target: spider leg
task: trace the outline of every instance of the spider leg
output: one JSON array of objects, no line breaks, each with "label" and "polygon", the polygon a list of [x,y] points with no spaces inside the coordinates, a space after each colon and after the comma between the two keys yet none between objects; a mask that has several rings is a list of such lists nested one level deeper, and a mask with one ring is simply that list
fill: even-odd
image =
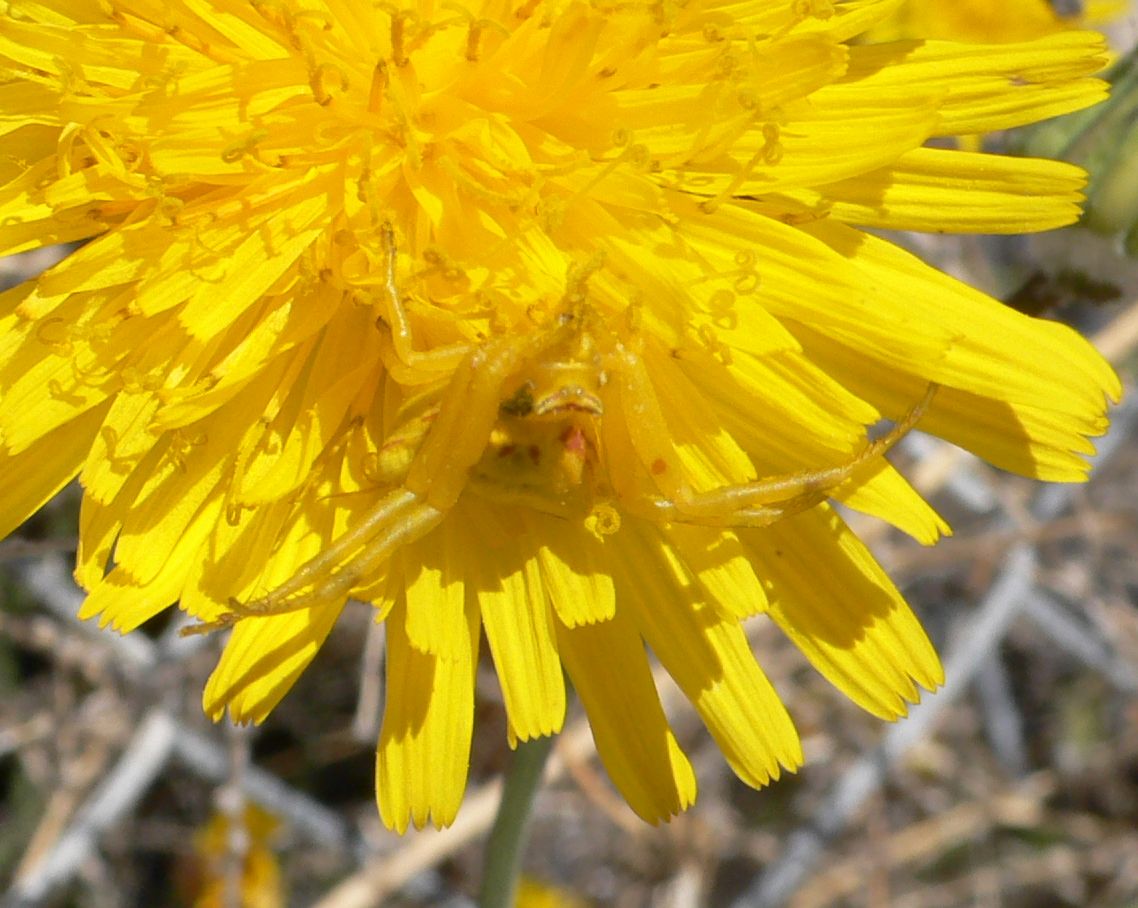
[{"label": "spider leg", "polygon": [[[425,504],[405,489],[398,489],[381,499],[361,521],[304,564],[286,581],[263,596],[245,603],[231,598],[228,611],[212,621],[184,628],[181,633],[185,636],[203,633],[231,626],[240,618],[283,614],[328,601],[348,592],[362,576],[357,565],[368,559],[373,552],[382,552],[385,559],[399,545],[423,536],[442,519],[443,513]],[[342,583],[351,576],[346,587]]]},{"label": "spider leg", "polygon": [[386,309],[383,319],[390,332],[390,347],[394,353],[393,357],[385,356],[385,363],[399,381],[412,384],[435,380],[454,370],[471,349],[468,344],[455,344],[424,351],[414,350],[411,327],[396,280],[397,250],[392,225],[386,221],[380,229],[386,264],[383,285]]},{"label": "spider leg", "polygon": [[490,343],[466,355],[452,378],[436,415],[410,465],[402,485],[384,495],[360,522],[303,565],[286,581],[264,595],[245,603],[231,601],[229,611],[212,621],[183,629],[184,636],[230,627],[243,618],[279,615],[346,597],[355,586],[375,571],[401,546],[423,537],[439,524],[458,499],[466,485],[470,471],[481,456],[499,414],[502,385],[526,358],[541,352],[562,338],[569,326],[562,324],[534,335],[509,337]]},{"label": "spider leg", "polygon": [[805,492],[781,502],[733,510],[721,510],[715,513],[705,507],[698,513],[690,513],[685,502],[675,502],[658,498],[652,502],[654,507],[653,516],[670,522],[710,527],[733,528],[768,526],[786,517],[805,511],[823,502],[830,497],[828,490]]},{"label": "spider leg", "polygon": [[648,371],[640,354],[622,344],[614,355],[615,359],[610,370],[617,380],[629,438],[641,464],[653,478],[656,484],[670,501],[688,497],[692,492],[683,479],[682,465],[669,431],[662,407],[656,394]]},{"label": "spider leg", "polygon": [[305,587],[319,585],[321,580],[335,570],[337,565],[346,563],[356,551],[374,544],[374,540],[383,536],[409,517],[419,504],[418,498],[401,488],[381,498],[356,526],[300,566],[294,574],[268,594],[241,606],[241,610],[253,612],[270,610],[273,603],[287,601],[301,592]]},{"label": "spider leg", "polygon": [[902,417],[886,434],[870,442],[845,462],[823,469],[802,471],[697,493],[688,492],[671,499],[663,498],[654,500],[653,515],[667,520],[713,526],[737,526],[760,527],[815,506],[830,497],[834,489],[853,477],[858,469],[881,458],[914,427],[926,411],[938,387],[931,383],[923,398]]}]

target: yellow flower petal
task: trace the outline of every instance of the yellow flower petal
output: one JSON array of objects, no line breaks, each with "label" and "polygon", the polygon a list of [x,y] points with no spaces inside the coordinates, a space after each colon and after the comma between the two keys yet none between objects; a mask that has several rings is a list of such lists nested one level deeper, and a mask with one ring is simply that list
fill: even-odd
[{"label": "yellow flower petal", "polygon": [[403,610],[397,606],[387,619],[387,671],[386,702],[376,757],[377,798],[381,817],[388,826],[402,833],[411,823],[420,828],[430,822],[440,827],[449,826],[457,813],[466,785],[474,711],[474,674],[478,648],[478,617],[476,608],[469,608],[459,626],[465,630],[466,648],[456,648],[452,659],[416,651],[404,631]]},{"label": "yellow flower petal", "polygon": [[670,593],[666,576],[671,573],[680,582],[689,581],[685,565],[663,559],[641,527],[626,528],[629,566],[625,582],[617,586],[621,602],[628,605],[640,633],[702,717],[734,772],[747,784],[758,787],[778,778],[783,769],[795,770],[803,761],[799,738],[781,700],[757,664],[739,624],[719,618],[709,606],[677,601]]},{"label": "yellow flower petal", "polygon": [[95,359],[83,338],[74,338],[68,327],[83,311],[82,301],[75,301],[60,318],[41,323],[30,322],[20,316],[19,310],[29,295],[30,286],[11,288],[0,295],[0,350],[3,354],[3,364],[0,368],[0,434],[9,452],[16,454],[43,435],[75,418],[107,398],[108,373],[99,368],[94,376],[87,373],[83,365]]},{"label": "yellow flower petal", "polygon": [[1056,4],[1046,0],[1007,0],[995,4],[987,0],[956,0],[952,3],[944,3],[939,0],[906,0],[897,7],[895,13],[871,31],[871,37],[876,40],[890,40],[907,37],[928,37],[977,42],[1006,41],[1023,41],[1076,27],[1083,22],[1104,21],[1107,17],[1119,15],[1126,6],[1117,0],[1091,0],[1078,4]]},{"label": "yellow flower petal", "polygon": [[[684,353],[678,359],[690,377],[698,376],[700,390],[710,395],[700,403],[707,405],[717,424],[751,453],[763,478],[793,473],[829,462],[836,464],[864,445],[864,427],[877,421],[877,412],[813,364],[808,357],[789,352],[758,358],[734,350],[727,368],[708,357]],[[854,485],[837,491],[834,496],[849,506],[888,521],[925,544],[932,544],[950,528],[895,470],[883,462],[875,471],[862,471]],[[920,389],[914,389],[909,403],[921,397]],[[754,402],[752,407],[739,406],[742,399]]]},{"label": "yellow flower petal", "polygon": [[411,645],[419,652],[454,660],[461,653],[469,651],[469,641],[465,626],[466,594],[465,565],[461,550],[471,542],[455,525],[443,525],[418,543],[407,547],[403,552],[404,593],[406,600],[405,632]]},{"label": "yellow flower petal", "polygon": [[736,257],[749,250],[762,249],[762,255],[755,265],[758,279],[756,289],[735,304],[745,313],[753,306],[758,307],[757,294],[761,292],[761,307],[773,314],[797,337],[797,326],[803,323],[856,339],[857,348],[881,352],[898,346],[898,338],[903,338],[905,353],[926,361],[937,361],[953,339],[951,333],[937,322],[919,322],[916,315],[894,306],[884,319],[880,303],[856,271],[851,271],[845,257],[810,235],[807,224],[795,227],[741,208],[719,208],[713,217],[696,217],[693,205],[691,225],[685,231],[697,253],[707,259],[714,269],[731,270],[737,268]]},{"label": "yellow flower petal", "polygon": [[315,462],[335,436],[357,394],[363,375],[374,372],[374,339],[366,329],[366,320],[342,319],[326,329],[308,356],[296,356],[301,371],[295,380],[285,382],[267,406],[261,422],[244,444],[254,451],[234,480],[233,500],[245,507],[276,501],[300,489],[312,472]]},{"label": "yellow flower petal", "polygon": [[826,678],[865,710],[888,720],[906,714],[906,704],[917,701],[916,684],[931,691],[944,681],[937,656],[912,611],[868,551],[837,515],[825,508],[789,518],[769,528],[744,532],[743,539],[752,552],[771,600],[767,613]]},{"label": "yellow flower petal", "polygon": [[[1006,307],[989,305],[985,296],[938,272],[893,245],[835,224],[811,227],[862,269],[876,290],[880,319],[903,311],[916,327],[936,315],[938,329],[955,328],[957,338],[935,361],[906,361],[889,355],[856,355],[836,344],[820,341],[810,328],[797,333],[810,355],[826,363],[825,369],[864,397],[879,403],[882,412],[897,416],[918,394],[922,376],[943,385],[921,426],[967,448],[1006,469],[1050,479],[1080,480],[1088,468],[1085,459],[1074,455],[1093,452],[1085,437],[1105,432],[1104,399],[1118,400],[1122,391],[1117,375],[1087,342],[1066,326],[1030,318]],[[993,365],[1013,362],[1011,370]]]},{"label": "yellow flower petal", "polygon": [[301,609],[275,616],[250,619],[235,628],[203,692],[203,709],[216,720],[227,710],[233,722],[261,722],[285,695],[319,650],[343,608],[341,604]]},{"label": "yellow flower petal", "polygon": [[[878,92],[891,97],[899,90],[918,91],[925,85],[941,94],[936,135],[955,135],[1004,129],[1080,109],[1105,99],[1105,84],[1089,77],[1107,64],[1104,40],[1093,32],[1065,32],[1018,44],[980,45],[933,41],[903,42],[853,47],[846,79],[859,92]],[[827,90],[842,93],[843,86]]]},{"label": "yellow flower petal", "polygon": [[537,554],[541,570],[541,577],[559,621],[566,627],[571,629],[612,619],[616,612],[615,591],[602,541],[589,534],[566,534],[558,532],[559,528],[552,520],[538,518],[533,529],[544,541]]},{"label": "yellow flower petal", "polygon": [[667,528],[663,536],[669,548],[674,550],[673,558],[684,564],[692,576],[692,588],[690,594],[694,605],[712,607],[726,619],[740,620],[764,612],[767,606],[766,595],[756,574],[749,554],[733,533],[707,527],[685,526],[677,524]]},{"label": "yellow flower petal", "polygon": [[587,713],[597,750],[613,782],[635,812],[648,822],[656,823],[682,811],[695,802],[696,782],[692,767],[677,742],[663,713],[641,639],[627,618],[618,617],[612,620],[571,628],[556,624],[559,653]]},{"label": "yellow flower petal", "polygon": [[192,568],[181,591],[181,608],[201,620],[213,620],[230,591],[239,590],[241,596],[257,595],[281,580],[280,566],[291,563],[291,559],[309,557],[316,553],[306,532],[298,539],[298,525],[286,526],[292,507],[286,502],[278,502],[272,507],[261,508],[249,515],[230,509],[222,525],[218,525],[213,532],[207,557],[199,558]]},{"label": "yellow flower petal", "polygon": [[0,481],[7,492],[0,500],[0,536],[10,533],[61,490],[76,474],[106,411],[106,406],[87,411],[70,424],[59,428],[37,440],[18,454],[0,454]]},{"label": "yellow flower petal", "polygon": [[105,575],[92,582],[90,592],[80,611],[80,617],[87,619],[98,616],[101,626],[109,626],[124,633],[133,630],[177,600],[187,580],[202,562],[204,545],[217,519],[216,509],[208,508],[198,513],[164,552],[166,556],[162,570],[147,580],[140,580],[126,565],[118,564]]},{"label": "yellow flower petal", "polygon": [[497,535],[499,548],[463,552],[468,594],[476,600],[505,701],[511,744],[559,731],[563,723],[566,703],[564,685],[553,626],[552,606],[536,560],[530,557],[518,564],[504,524],[476,511],[471,515],[479,532]]},{"label": "yellow flower petal", "polygon": [[1079,218],[1085,176],[1079,168],[1059,162],[1019,158],[1008,158],[943,149],[922,148],[907,152],[889,167],[851,179],[821,187],[814,193],[799,193],[793,197],[807,205],[827,204],[831,216],[843,222],[870,227],[886,226],[896,229],[990,233],[1020,233],[1027,224],[1033,229],[1053,228],[1073,223]]}]

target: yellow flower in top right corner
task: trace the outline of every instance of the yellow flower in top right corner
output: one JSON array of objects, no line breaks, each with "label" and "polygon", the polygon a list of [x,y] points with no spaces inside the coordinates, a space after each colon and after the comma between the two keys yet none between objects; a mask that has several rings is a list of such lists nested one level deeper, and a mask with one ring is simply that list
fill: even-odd
[{"label": "yellow flower in top right corner", "polygon": [[1124,0],[1007,0],[996,2],[989,0],[905,0],[891,16],[876,27],[868,36],[872,40],[882,41],[909,38],[932,39],[993,43],[1030,40],[1073,28],[1096,26],[1121,13],[1126,7]]}]

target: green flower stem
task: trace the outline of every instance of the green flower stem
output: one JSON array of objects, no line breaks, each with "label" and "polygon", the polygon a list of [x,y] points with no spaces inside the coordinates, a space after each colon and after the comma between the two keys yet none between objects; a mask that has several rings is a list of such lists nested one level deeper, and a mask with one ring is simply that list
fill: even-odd
[{"label": "green flower stem", "polygon": [[553,735],[518,744],[512,766],[506,775],[502,798],[494,824],[487,842],[482,886],[479,902],[480,908],[513,908],[515,900],[527,829],[534,797],[539,787],[545,765],[553,743]]}]

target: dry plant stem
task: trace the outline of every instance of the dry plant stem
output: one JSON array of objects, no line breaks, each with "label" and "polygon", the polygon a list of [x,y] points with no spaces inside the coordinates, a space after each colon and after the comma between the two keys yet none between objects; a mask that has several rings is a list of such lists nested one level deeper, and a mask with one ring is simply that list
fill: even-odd
[{"label": "dry plant stem", "polygon": [[825,807],[807,824],[791,836],[781,859],[757,878],[752,886],[734,904],[734,908],[773,908],[784,904],[803,882],[820,856],[825,844],[847,826],[868,798],[880,787],[891,768],[912,745],[927,735],[945,708],[960,697],[1021,608],[1032,587],[1036,566],[1032,551],[1026,546],[1019,546],[1009,555],[1004,569],[966,633],[946,658],[946,685],[939,693],[924,700],[911,710],[908,719],[892,727],[878,748],[857,762],[825,799]]},{"label": "dry plant stem", "polygon": [[501,794],[501,781],[496,779],[467,796],[454,823],[445,829],[408,833],[398,851],[372,856],[364,866],[330,890],[311,908],[377,908],[419,873],[442,862],[482,834],[491,825]]},{"label": "dry plant stem", "polygon": [[[354,860],[362,860],[363,846],[359,839],[340,815],[309,796],[298,791],[270,773],[251,765],[245,773],[244,786],[247,798],[287,821],[289,828],[310,843],[330,851],[351,854]],[[224,784],[230,773],[230,756],[226,749],[211,737],[184,727],[178,727],[173,754],[176,761],[198,777],[217,784]]]},{"label": "dry plant stem", "polygon": [[[193,774],[217,783],[224,783],[231,774],[232,754],[216,742],[183,726],[173,714],[156,706],[140,720],[137,731],[117,762],[76,813],[49,851],[12,885],[0,903],[5,908],[22,908],[41,904],[52,891],[74,877],[94,851],[102,833],[133,811],[153,782],[173,758]],[[287,820],[292,828],[309,840],[330,851],[351,852],[359,860],[362,850],[341,817],[265,772],[250,766],[244,773],[244,787],[249,797]]]},{"label": "dry plant stem", "polygon": [[[935,856],[974,841],[982,840],[996,826],[1030,827],[1041,823],[1045,815],[1045,800],[1056,791],[1057,781],[1051,773],[1039,773],[1025,778],[1011,792],[961,803],[941,813],[891,834],[883,847],[883,862],[893,872],[904,866],[933,860]],[[799,908],[823,908],[853,897],[862,889],[864,877],[864,859],[860,855],[829,866],[816,876],[796,894],[795,905]]]},{"label": "dry plant stem", "polygon": [[1138,301],[1134,301],[1104,329],[1092,338],[1096,346],[1107,359],[1116,364],[1121,363],[1138,345]]},{"label": "dry plant stem", "polygon": [[1028,755],[1023,717],[1016,703],[1009,674],[1002,660],[998,658],[987,661],[981,668],[975,681],[987,738],[1004,770],[1012,777],[1022,777],[1027,774],[1030,763]]},{"label": "dry plant stem", "polygon": [[58,886],[66,882],[94,851],[100,834],[133,809],[166,763],[172,750],[177,732],[176,722],[164,711],[155,708],[143,719],[121,758],[84,804],[71,824],[41,861],[15,882],[5,897],[4,908],[38,905]]},{"label": "dry plant stem", "polygon": [[247,801],[245,791],[246,777],[250,759],[250,729],[229,723],[227,727],[228,746],[230,763],[228,780],[218,793],[218,807],[227,817],[227,826],[225,846],[223,908],[243,908],[242,883],[246,861],[250,846],[248,829],[245,817]]},{"label": "dry plant stem", "polygon": [[1088,535],[1088,520],[1091,535],[1102,537],[1133,532],[1134,518],[1126,513],[1106,511],[1085,515],[1075,515],[1025,528],[994,527],[966,537],[951,537],[938,543],[936,547],[907,550],[889,567],[894,580],[914,578],[926,573],[985,558],[995,551],[1003,550],[1018,542],[1037,544],[1052,543],[1084,538]]},{"label": "dry plant stem", "polygon": [[379,733],[384,689],[383,662],[386,634],[386,624],[369,620],[367,628],[363,652],[361,656],[359,694],[351,728],[353,738],[362,743],[370,743],[375,741]]},{"label": "dry plant stem", "polygon": [[1119,691],[1130,694],[1138,692],[1138,666],[1132,664],[1113,650],[1109,642],[1097,629],[1077,620],[1063,603],[1045,591],[1039,591],[1028,604],[1026,611],[1039,630],[1068,653],[1088,667],[1100,673]]},{"label": "dry plant stem", "polygon": [[[42,903],[44,894],[78,876],[103,830],[134,810],[156,775],[169,765],[169,756],[192,775],[221,786],[230,777],[231,757],[226,748],[207,735],[191,730],[168,708],[156,705],[139,717],[133,738],[113,767],[83,803],[50,848],[0,899],[4,908]],[[20,567],[18,573],[25,586],[66,629],[83,637],[95,660],[114,666],[116,676],[144,703],[161,698],[167,690],[155,672],[160,666],[171,667],[192,654],[205,640],[183,641],[173,635],[157,644],[139,633],[126,636],[101,631],[93,622],[80,622],[75,616],[84,598],[60,557],[52,555]],[[289,826],[306,840],[332,852],[350,853],[358,862],[363,860],[362,842],[339,815],[256,766],[248,766],[243,784],[249,798],[287,820]],[[0,746],[8,744],[0,735]]]},{"label": "dry plant stem", "polygon": [[84,594],[76,585],[62,558],[52,555],[21,567],[17,572],[24,587],[46,606],[48,610],[67,625],[78,628],[85,637],[98,643],[99,648],[111,651],[113,664],[131,680],[151,680],[153,671],[158,667],[158,654],[154,646],[143,635],[122,635],[105,633],[93,622],[80,621],[77,616],[85,598]]},{"label": "dry plant stem", "polygon": [[506,779],[496,819],[487,842],[479,908],[512,908],[515,901],[521,864],[534,798],[540,785],[545,765],[553,744],[553,736],[548,736],[519,744]]}]

